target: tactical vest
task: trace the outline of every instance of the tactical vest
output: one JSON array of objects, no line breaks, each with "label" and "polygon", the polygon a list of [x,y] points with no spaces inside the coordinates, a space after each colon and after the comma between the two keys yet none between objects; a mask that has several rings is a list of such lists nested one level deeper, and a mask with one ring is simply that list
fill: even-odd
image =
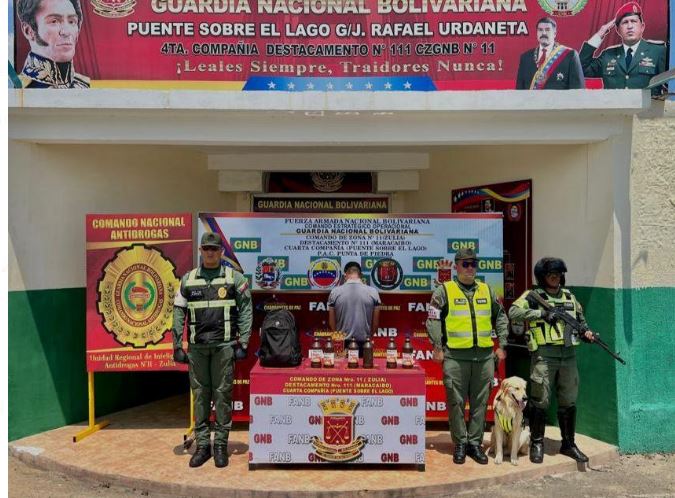
[{"label": "tactical vest", "polygon": [[[474,346],[474,333],[477,339],[477,346],[483,348],[493,348],[492,333],[492,323],[491,318],[492,306],[489,288],[485,283],[477,282],[477,288],[470,302],[455,281],[446,281],[444,285],[448,300],[448,311],[445,321],[445,328],[448,349],[467,349]],[[475,323],[472,319],[472,310],[475,317]]]},{"label": "tactical vest", "polygon": [[[549,324],[543,320],[539,319],[531,321],[529,330],[530,336],[530,340],[536,342],[537,345],[564,345],[564,332],[566,324],[560,320],[556,321],[554,325]],[[561,309],[568,313],[571,317],[577,320],[577,304],[569,290],[563,288],[559,297],[554,297],[549,295],[542,289],[533,290],[553,306]],[[528,300],[528,304],[531,309],[541,309],[540,305],[535,301]],[[572,344],[576,346],[580,343],[576,335],[572,333]]]},{"label": "tactical vest", "polygon": [[221,268],[220,275],[209,282],[200,276],[199,269],[192,269],[181,287],[181,294],[187,299],[189,338],[189,342],[193,344],[204,344],[226,342],[237,336],[238,312],[235,299],[234,274],[230,267]]}]

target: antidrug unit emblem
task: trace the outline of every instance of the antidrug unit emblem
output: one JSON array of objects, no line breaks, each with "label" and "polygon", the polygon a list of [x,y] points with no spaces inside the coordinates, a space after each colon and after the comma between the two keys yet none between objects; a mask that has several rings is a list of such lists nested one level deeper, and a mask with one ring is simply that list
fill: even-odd
[{"label": "antidrug unit emblem", "polygon": [[103,276],[98,283],[98,312],[102,315],[104,328],[115,337],[116,341],[122,344],[140,348],[160,342],[170,327],[172,318],[174,297],[179,284],[175,274],[175,266],[157,250],[141,244],[135,244],[130,248],[121,249],[103,269]]}]

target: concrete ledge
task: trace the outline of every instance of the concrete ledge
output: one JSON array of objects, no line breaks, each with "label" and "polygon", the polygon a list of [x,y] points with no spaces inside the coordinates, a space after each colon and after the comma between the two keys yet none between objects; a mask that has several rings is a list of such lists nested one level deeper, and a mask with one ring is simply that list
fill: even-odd
[{"label": "concrete ledge", "polygon": [[[452,465],[450,436],[444,431],[427,431],[426,472],[420,472],[408,466],[371,466],[346,468],[297,466],[273,466],[248,471],[248,433],[245,429],[233,430],[230,439],[230,465],[224,469],[216,469],[211,460],[198,470],[188,468],[189,453],[183,450],[182,435],[188,419],[187,398],[176,397],[110,415],[110,426],[78,443],[72,443],[72,437],[83,425],[68,426],[9,443],[9,452],[28,464],[44,469],[62,472],[75,477],[156,492],[210,497],[231,496],[240,498],[325,497],[357,497],[367,495],[375,497],[440,497],[467,490],[578,470],[576,462],[556,453],[559,446],[558,428],[547,428],[546,456],[542,465],[531,464],[526,456],[520,458],[518,467],[506,462],[497,467],[491,457],[489,465],[481,466],[468,459],[464,466]],[[579,435],[576,442],[590,458],[590,466],[595,467],[619,459],[616,447]]]},{"label": "concrete ledge", "polygon": [[104,89],[74,90],[48,92],[38,89],[10,89],[8,99],[10,114],[17,109],[73,109],[140,110],[163,109],[205,111],[335,111],[410,112],[421,111],[437,113],[444,112],[485,112],[597,111],[603,111],[615,114],[632,114],[648,109],[651,105],[650,92],[638,90],[566,90],[522,91],[514,90],[472,91],[406,92],[262,92],[224,91]]}]

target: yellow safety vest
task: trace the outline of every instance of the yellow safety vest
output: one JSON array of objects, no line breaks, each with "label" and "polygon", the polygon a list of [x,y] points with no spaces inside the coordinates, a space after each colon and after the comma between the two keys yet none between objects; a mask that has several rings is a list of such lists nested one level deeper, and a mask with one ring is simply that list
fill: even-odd
[{"label": "yellow safety vest", "polygon": [[[565,323],[560,320],[556,321],[553,326],[542,320],[535,320],[530,322],[530,338],[534,339],[537,345],[564,345],[564,335]],[[572,318],[577,319],[577,304],[571,293],[567,289],[563,289],[559,297],[555,297],[551,296],[544,291],[539,291],[535,290],[539,295],[553,306],[564,309]],[[574,333],[572,336],[572,344],[576,346],[580,342]]]},{"label": "yellow safety vest", "polygon": [[[491,318],[492,306],[490,293],[488,285],[477,281],[477,288],[473,296],[473,300],[469,301],[464,293],[455,281],[446,281],[444,285],[448,301],[448,313],[445,319],[445,328],[448,348],[455,349],[467,349],[474,346],[474,335],[477,339],[477,346],[483,348],[493,348],[492,333],[492,322]],[[476,319],[472,321],[472,311]]]}]

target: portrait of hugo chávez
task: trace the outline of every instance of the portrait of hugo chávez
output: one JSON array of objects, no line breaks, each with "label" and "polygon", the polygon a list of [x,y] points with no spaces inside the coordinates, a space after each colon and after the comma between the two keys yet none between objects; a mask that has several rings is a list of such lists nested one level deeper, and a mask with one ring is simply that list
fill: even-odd
[{"label": "portrait of hugo ch\u00e1vez", "polygon": [[[665,42],[661,41],[644,39],[645,23],[642,9],[638,3],[631,1],[621,6],[616,13],[615,17],[603,25],[589,40],[584,43],[580,53],[581,62],[585,76],[602,78],[605,89],[641,89],[649,87],[650,79],[666,70],[667,51]],[[601,45],[612,29],[615,29],[621,40],[621,44],[610,46],[603,50],[598,57],[594,57],[594,53]],[[666,91],[665,87],[655,87],[651,91],[653,97],[658,97]]]},{"label": "portrait of hugo ch\u00e1vez", "polygon": [[18,76],[23,88],[90,88],[89,78],[75,72],[73,61],[83,19],[80,0],[17,0],[16,9],[21,31],[28,41],[30,49],[21,72]]}]

